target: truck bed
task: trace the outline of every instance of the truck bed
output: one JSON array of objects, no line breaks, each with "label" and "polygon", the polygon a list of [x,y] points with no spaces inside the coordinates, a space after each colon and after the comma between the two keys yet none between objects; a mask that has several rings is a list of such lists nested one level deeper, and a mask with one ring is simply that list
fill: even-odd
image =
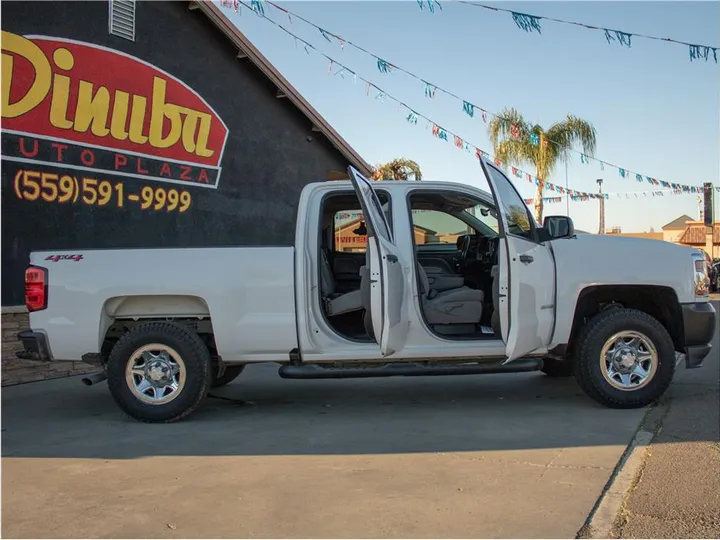
[{"label": "truck bed", "polygon": [[289,351],[297,347],[297,335],[295,315],[294,247],[230,247],[225,248],[120,249],[114,250],[39,251],[31,254],[31,264],[48,269],[47,309],[30,313],[31,328],[48,336],[51,357],[56,360],[80,360],[85,353],[99,353],[106,332],[114,321],[139,317],[168,318],[201,318],[212,322],[218,354],[225,360],[260,361],[287,360]]}]

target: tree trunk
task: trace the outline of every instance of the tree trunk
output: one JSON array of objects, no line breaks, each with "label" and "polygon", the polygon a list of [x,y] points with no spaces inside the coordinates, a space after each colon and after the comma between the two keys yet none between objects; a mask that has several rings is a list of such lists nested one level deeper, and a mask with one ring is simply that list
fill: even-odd
[{"label": "tree trunk", "polygon": [[534,208],[535,212],[535,218],[538,226],[542,226],[543,211],[544,207],[543,200],[543,192],[544,188],[542,182],[537,188],[536,192]]}]

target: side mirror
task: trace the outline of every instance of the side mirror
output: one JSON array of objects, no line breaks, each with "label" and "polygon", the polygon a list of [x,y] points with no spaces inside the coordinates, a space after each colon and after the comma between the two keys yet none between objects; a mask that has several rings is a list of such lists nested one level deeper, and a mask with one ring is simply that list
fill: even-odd
[{"label": "side mirror", "polygon": [[575,231],[573,222],[571,218],[567,216],[547,216],[544,220],[543,227],[551,239],[568,238],[575,236]]}]

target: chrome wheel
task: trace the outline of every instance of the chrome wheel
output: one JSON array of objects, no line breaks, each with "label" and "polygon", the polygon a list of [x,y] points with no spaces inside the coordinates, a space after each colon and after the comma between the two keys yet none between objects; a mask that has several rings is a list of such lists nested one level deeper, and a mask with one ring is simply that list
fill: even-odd
[{"label": "chrome wheel", "polygon": [[658,352],[651,340],[642,333],[633,331],[623,331],[615,334],[606,341],[601,351],[600,357],[601,371],[604,378],[610,385],[619,390],[628,391],[636,390],[643,387],[651,381],[658,367]]},{"label": "chrome wheel", "polygon": [[181,393],[186,381],[186,367],[180,355],[172,348],[161,344],[153,343],[141,347],[133,353],[127,363],[125,376],[128,386],[134,396],[144,403],[152,405],[166,404],[174,400]]}]

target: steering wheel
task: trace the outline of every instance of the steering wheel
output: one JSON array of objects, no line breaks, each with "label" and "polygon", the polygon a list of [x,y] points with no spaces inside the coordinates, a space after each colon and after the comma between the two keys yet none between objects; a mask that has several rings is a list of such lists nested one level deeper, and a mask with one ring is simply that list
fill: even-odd
[{"label": "steering wheel", "polygon": [[461,237],[459,243],[460,257],[458,263],[461,270],[466,264],[470,250],[472,242],[472,235],[466,234]]}]

